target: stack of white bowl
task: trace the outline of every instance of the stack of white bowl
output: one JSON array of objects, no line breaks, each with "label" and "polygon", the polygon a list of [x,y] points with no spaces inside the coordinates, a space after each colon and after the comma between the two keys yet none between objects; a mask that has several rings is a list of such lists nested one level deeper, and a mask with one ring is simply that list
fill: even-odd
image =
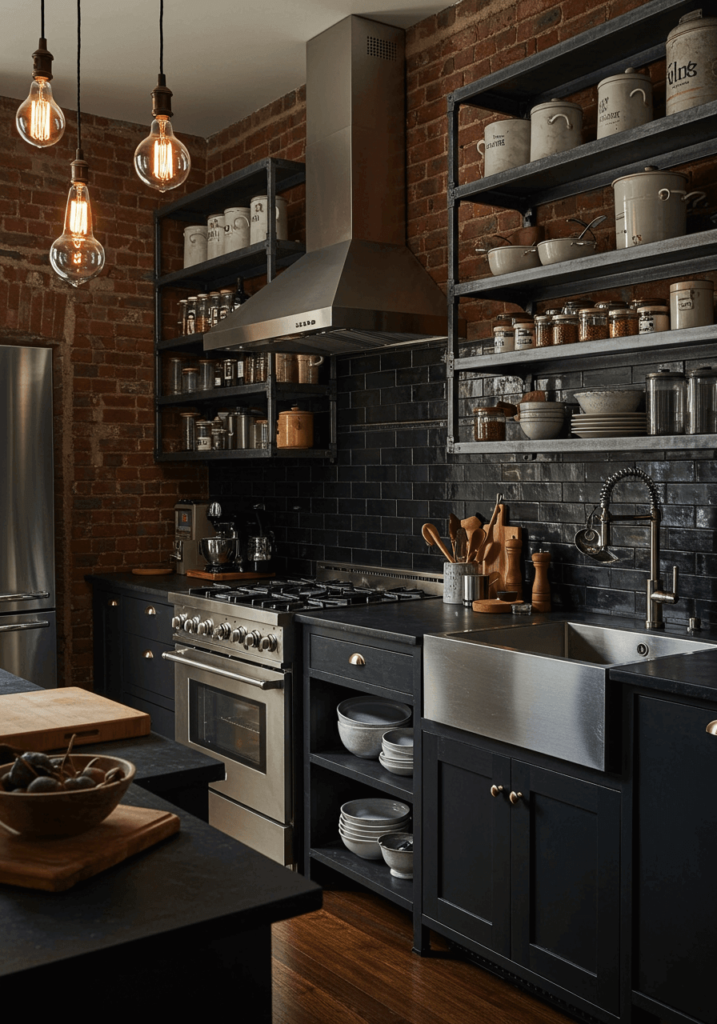
[{"label": "stack of white bowl", "polygon": [[381,860],[383,856],[378,841],[380,837],[392,833],[406,833],[409,827],[410,809],[408,804],[390,798],[364,797],[342,804],[339,822],[339,834],[344,844],[351,852],[364,859]]},{"label": "stack of white bowl", "polygon": [[376,760],[382,752],[382,735],[393,728],[408,723],[411,717],[411,707],[400,702],[371,696],[356,696],[343,701],[337,706],[339,736],[346,749],[356,756]]},{"label": "stack of white bowl", "polygon": [[382,751],[379,756],[379,760],[382,766],[388,771],[398,775],[409,776],[413,775],[413,728],[404,728],[394,730],[384,733],[382,740]]},{"label": "stack of white bowl", "polygon": [[644,389],[604,389],[602,390],[576,393],[576,398],[582,410],[582,414],[572,414],[572,432],[582,438],[593,438],[620,436],[640,436],[647,433],[647,413],[637,411],[644,397]]},{"label": "stack of white bowl", "polygon": [[524,434],[530,439],[539,440],[556,438],[562,430],[565,412],[565,403],[561,402],[521,402],[519,408],[520,415],[519,424]]}]

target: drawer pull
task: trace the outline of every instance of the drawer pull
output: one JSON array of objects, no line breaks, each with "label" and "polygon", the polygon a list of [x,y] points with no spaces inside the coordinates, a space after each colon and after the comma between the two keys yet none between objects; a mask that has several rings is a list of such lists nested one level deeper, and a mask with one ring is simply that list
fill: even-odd
[{"label": "drawer pull", "polygon": [[516,792],[512,790],[509,795],[509,799],[512,805],[516,805],[523,796],[522,792]]},{"label": "drawer pull", "polygon": [[146,659],[153,659],[154,656],[151,650],[146,650],[148,651],[143,652],[143,657]]},{"label": "drawer pull", "polygon": [[490,787],[490,793],[492,797],[497,798],[500,794],[504,792],[504,786],[496,786],[495,784]]},{"label": "drawer pull", "polygon": [[706,732],[712,735],[717,736],[717,720],[710,722],[706,727]]},{"label": "drawer pull", "polygon": [[355,653],[350,656],[349,661],[351,665],[358,666],[364,666],[366,663],[364,657],[359,653]]},{"label": "drawer pull", "polygon": [[108,606],[112,608],[117,607],[118,607],[119,603],[117,599],[112,599],[108,601]]},{"label": "drawer pull", "polygon": [[151,616],[157,615],[156,614],[156,610],[153,606],[149,605],[145,610],[145,614]]}]

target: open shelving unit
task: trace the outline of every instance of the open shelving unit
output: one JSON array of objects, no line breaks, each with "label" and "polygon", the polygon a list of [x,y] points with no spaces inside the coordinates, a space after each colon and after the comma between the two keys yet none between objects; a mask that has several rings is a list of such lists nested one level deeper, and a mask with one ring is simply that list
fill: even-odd
[{"label": "open shelving unit", "polygon": [[459,207],[466,202],[515,209],[523,215],[525,225],[533,224],[536,206],[609,185],[616,177],[641,171],[653,159],[664,169],[717,154],[717,100],[480,180],[463,184],[459,182],[459,113],[466,104],[514,117],[527,117],[532,106],[551,98],[569,96],[631,66],[640,67],[665,57],[665,37],[683,15],[702,6],[693,0],[651,0],[639,8],[453,92],[448,98],[449,171],[448,178],[448,343],[447,366],[448,427],[447,450],[452,453],[557,452],[670,448],[696,449],[717,446],[717,435],[650,436],[590,439],[562,438],[546,441],[473,442],[459,440],[461,372],[491,375],[524,374],[529,381],[536,373],[593,368],[597,366],[647,363],[663,356],[672,360],[710,359],[715,350],[717,326],[509,353],[462,355],[459,345],[459,302],[466,298],[508,301],[531,311],[537,301],[700,274],[717,269],[717,229],[640,246],[636,246],[516,273],[462,281],[459,274]]},{"label": "open shelving unit", "polygon": [[[159,209],[155,216],[155,461],[204,461],[274,458],[305,458],[334,459],[336,455],[336,370],[334,357],[329,360],[329,382],[323,385],[285,384],[276,380],[273,360],[269,359],[267,380],[262,383],[173,395],[162,394],[162,356],[170,352],[203,354],[204,335],[200,333],[168,338],[164,336],[162,298],[164,290],[216,290],[244,280],[265,275],[269,284],[279,269],[289,266],[306,253],[303,243],[276,239],[276,196],[304,182],[306,169],[302,163],[272,158],[266,158]],[[266,193],[268,210],[268,236],[266,240],[187,268],[163,273],[163,222],[203,223],[212,214],[231,206],[249,206],[252,196]],[[265,449],[246,449],[203,452],[163,450],[163,417],[167,410],[176,407],[198,407],[211,418],[226,402],[244,406],[258,400],[265,406],[269,429],[269,446]],[[276,446],[275,424],[280,405],[303,400],[310,403],[313,412],[326,411],[328,421],[320,430],[326,443],[310,449],[287,449]],[[221,359],[222,351],[212,353]]]}]

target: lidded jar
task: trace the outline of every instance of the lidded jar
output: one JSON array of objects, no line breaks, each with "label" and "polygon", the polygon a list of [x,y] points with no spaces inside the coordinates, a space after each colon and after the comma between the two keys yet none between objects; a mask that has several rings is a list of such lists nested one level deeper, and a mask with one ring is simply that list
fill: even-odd
[{"label": "lidded jar", "polygon": [[515,331],[512,324],[498,323],[493,328],[494,350],[496,354],[513,351],[515,347]]},{"label": "lidded jar", "polygon": [[577,343],[579,338],[578,315],[562,313],[553,316],[553,345],[557,345]]},{"label": "lidded jar", "polygon": [[608,323],[608,315],[606,310],[593,307],[584,308],[579,311],[579,340],[580,342],[608,339],[609,336]]},{"label": "lidded jar", "polygon": [[704,366],[686,372],[687,382],[687,401],[686,434],[712,434],[717,433],[717,367]]},{"label": "lidded jar", "polygon": [[686,387],[686,380],[684,374],[664,368],[646,375],[646,403],[648,434],[653,435],[685,434]]},{"label": "lidded jar", "polygon": [[619,308],[615,309],[611,308],[609,312],[609,337],[614,338],[627,337],[639,334],[639,323],[637,311],[626,308]]},{"label": "lidded jar", "polygon": [[502,408],[497,407],[479,407],[474,409],[475,418],[474,435],[476,441],[502,441],[506,439],[506,415]]},{"label": "lidded jar", "polygon": [[535,347],[547,347],[553,345],[553,317],[546,314],[535,315],[534,321],[535,325]]}]

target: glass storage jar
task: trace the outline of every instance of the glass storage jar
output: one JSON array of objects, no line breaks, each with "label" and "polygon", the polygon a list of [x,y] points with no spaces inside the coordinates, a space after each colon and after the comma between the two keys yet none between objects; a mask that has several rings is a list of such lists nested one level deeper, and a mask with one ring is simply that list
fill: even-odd
[{"label": "glass storage jar", "polygon": [[208,303],[209,313],[209,328],[216,326],[219,321],[220,301],[220,294],[217,290],[209,293],[209,299]]},{"label": "glass storage jar", "polygon": [[608,315],[606,310],[593,307],[580,309],[579,316],[579,341],[583,342],[590,341],[607,339],[609,337],[608,322]]},{"label": "glass storage jar", "polygon": [[257,449],[267,449],[269,444],[268,433],[268,420],[265,418],[257,418],[254,422],[252,428],[252,443],[251,447]]},{"label": "glass storage jar", "polygon": [[609,337],[614,338],[628,337],[638,334],[638,317],[637,312],[628,308],[611,308],[609,314]]},{"label": "glass storage jar", "polygon": [[214,360],[204,359],[199,359],[199,390],[212,390],[214,387]]},{"label": "glass storage jar", "polygon": [[535,348],[546,347],[553,345],[553,320],[552,316],[545,314],[540,315],[536,315],[534,319],[535,327]]},{"label": "glass storage jar", "polygon": [[553,345],[559,345],[577,343],[579,338],[579,334],[578,315],[562,313],[553,316]]},{"label": "glass storage jar", "polygon": [[197,297],[195,333],[203,333],[209,330],[210,325],[209,318],[209,297],[207,293],[200,293]]},{"label": "glass storage jar", "polygon": [[195,450],[200,451],[210,451],[212,447],[211,426],[211,422],[207,420],[197,420],[195,426]]},{"label": "glass storage jar", "polygon": [[662,369],[646,375],[646,404],[648,435],[672,435],[685,433],[686,381],[684,374],[666,369]]},{"label": "glass storage jar", "polygon": [[473,410],[475,415],[474,435],[476,441],[502,441],[506,439],[506,417],[504,411],[498,407],[479,407]]},{"label": "glass storage jar", "polygon": [[187,298],[186,317],[186,334],[192,334],[196,333],[196,318],[197,296],[191,296]]},{"label": "glass storage jar", "polygon": [[227,450],[227,431],[223,419],[217,416],[211,423],[211,450]]},{"label": "glass storage jar", "polygon": [[168,371],[167,394],[174,395],[181,394],[182,390],[182,371],[184,364],[184,359],[180,357],[170,357],[168,361]]},{"label": "glass storage jar", "polygon": [[190,393],[198,390],[199,378],[199,372],[198,367],[187,367],[182,370],[182,393]]},{"label": "glass storage jar", "polygon": [[712,434],[717,433],[717,368],[706,366],[687,371],[687,401],[686,434]]},{"label": "glass storage jar", "polygon": [[232,311],[234,294],[234,288],[224,288],[226,289],[221,289],[220,298],[219,319],[222,320]]},{"label": "glass storage jar", "polygon": [[179,335],[186,335],[187,298],[179,300],[178,308],[177,327],[177,331]]},{"label": "glass storage jar", "polygon": [[182,449],[190,451],[195,449],[195,421],[198,414],[190,412],[180,412],[181,426]]}]

